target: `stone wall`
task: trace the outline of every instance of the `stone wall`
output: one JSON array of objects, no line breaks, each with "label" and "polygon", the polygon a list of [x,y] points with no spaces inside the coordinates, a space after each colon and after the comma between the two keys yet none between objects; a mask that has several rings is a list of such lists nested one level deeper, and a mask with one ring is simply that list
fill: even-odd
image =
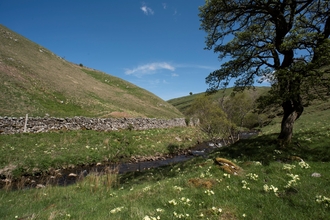
[{"label": "stone wall", "polygon": [[29,133],[35,133],[56,131],[63,130],[86,130],[107,131],[111,131],[123,129],[143,130],[157,128],[185,127],[186,123],[184,118],[168,119],[142,118],[88,118],[84,117],[64,118],[44,117],[46,118],[36,118],[28,117],[27,120],[26,127],[25,125],[26,117],[0,117],[0,133],[2,134]]}]

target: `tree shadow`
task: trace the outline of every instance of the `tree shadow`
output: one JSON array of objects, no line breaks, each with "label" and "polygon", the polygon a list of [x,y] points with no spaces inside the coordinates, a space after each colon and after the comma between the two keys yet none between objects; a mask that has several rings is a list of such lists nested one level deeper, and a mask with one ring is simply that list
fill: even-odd
[{"label": "tree shadow", "polygon": [[[307,141],[298,141],[298,138],[293,139],[291,144],[285,148],[280,148],[277,141],[278,134],[274,133],[255,137],[248,139],[242,139],[235,143],[224,147],[218,148],[209,153],[207,157],[195,157],[187,161],[150,169],[150,170],[131,172],[120,175],[119,183],[134,184],[147,181],[154,182],[167,178],[173,178],[180,174],[180,172],[188,172],[196,166],[196,164],[202,164],[207,159],[214,159],[217,157],[221,157],[229,159],[235,159],[241,161],[258,161],[266,166],[275,161],[285,163],[289,163],[295,160],[315,161],[328,162],[330,161],[330,141],[325,140],[324,143],[314,144],[312,149],[309,145]],[[316,136],[320,136],[317,131],[313,133]],[[303,136],[308,134],[300,133],[299,136]],[[178,172],[175,170],[181,170]]]}]

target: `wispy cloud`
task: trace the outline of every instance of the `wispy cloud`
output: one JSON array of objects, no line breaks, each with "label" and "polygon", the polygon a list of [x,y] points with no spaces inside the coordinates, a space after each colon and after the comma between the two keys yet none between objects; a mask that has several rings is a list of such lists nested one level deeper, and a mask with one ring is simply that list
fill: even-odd
[{"label": "wispy cloud", "polygon": [[167,4],[166,3],[162,3],[163,9],[167,9]]},{"label": "wispy cloud", "polygon": [[174,77],[178,77],[179,75],[175,73],[172,73],[171,76]]},{"label": "wispy cloud", "polygon": [[167,70],[174,71],[175,69],[175,67],[166,62],[159,62],[155,63],[151,63],[139,66],[135,68],[131,69],[126,69],[125,72],[126,75],[133,75],[139,77],[143,76],[144,75],[153,74],[158,70],[164,69]]},{"label": "wispy cloud", "polygon": [[142,5],[140,9],[144,12],[145,15],[153,15],[154,13],[154,11],[144,3],[142,3]]}]

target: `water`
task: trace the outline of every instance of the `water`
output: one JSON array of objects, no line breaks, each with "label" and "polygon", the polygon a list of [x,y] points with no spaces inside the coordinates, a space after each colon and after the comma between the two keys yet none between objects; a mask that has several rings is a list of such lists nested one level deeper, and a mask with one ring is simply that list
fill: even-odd
[{"label": "water", "polygon": [[[129,172],[142,172],[149,169],[154,168],[165,166],[178,163],[183,162],[198,156],[205,157],[216,148],[220,148],[224,146],[224,143],[219,142],[219,143],[205,142],[195,146],[183,154],[163,159],[150,161],[145,161],[133,163],[108,164],[106,165],[97,165],[79,166],[74,168],[68,169],[59,170],[50,172],[51,173],[23,177],[19,180],[13,181],[12,188],[20,189],[39,188],[43,187],[46,185],[54,185],[65,186],[73,184],[91,173],[102,175],[111,172],[115,173],[122,174]],[[245,139],[257,134],[254,132],[246,132],[240,134],[240,139]],[[6,183],[3,179],[0,183],[0,188],[5,187]]]}]

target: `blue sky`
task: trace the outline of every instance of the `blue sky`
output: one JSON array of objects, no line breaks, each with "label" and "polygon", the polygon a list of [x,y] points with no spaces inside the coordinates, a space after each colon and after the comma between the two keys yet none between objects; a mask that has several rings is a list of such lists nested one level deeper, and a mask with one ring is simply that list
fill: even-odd
[{"label": "blue sky", "polygon": [[27,0],[9,0],[0,2],[0,21],[3,25],[48,49],[69,61],[96,69],[128,81],[151,92],[165,100],[185,96],[191,92],[196,93],[204,92],[207,88],[205,80],[209,73],[219,68],[221,64],[213,50],[204,50],[206,32],[199,30],[200,24],[198,7],[204,4],[205,0],[147,0],[143,1],[137,0]]}]

